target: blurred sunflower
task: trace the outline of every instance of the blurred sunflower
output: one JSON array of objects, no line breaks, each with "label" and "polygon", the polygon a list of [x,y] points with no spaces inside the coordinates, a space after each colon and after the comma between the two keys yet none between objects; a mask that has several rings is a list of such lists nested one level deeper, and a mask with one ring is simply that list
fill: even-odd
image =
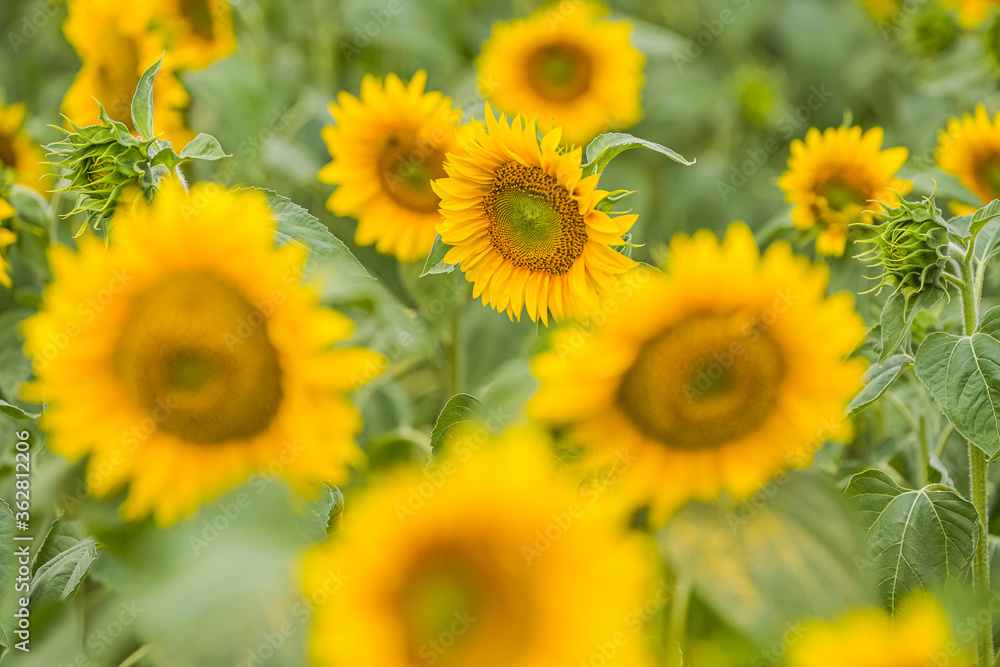
[{"label": "blurred sunflower", "polygon": [[977,28],[985,22],[990,16],[994,9],[1000,5],[1000,0],[943,0],[943,5],[952,8],[957,8],[959,20],[963,27],[967,29],[973,29]]},{"label": "blurred sunflower", "polygon": [[396,256],[401,262],[412,262],[427,256],[436,237],[435,224],[440,220],[438,195],[431,189],[431,180],[445,176],[443,164],[446,153],[457,151],[456,127],[462,112],[452,107],[451,100],[438,92],[424,92],[427,72],[420,70],[406,85],[392,73],[383,82],[368,74],[362,82],[360,99],[341,91],[337,103],[329,107],[337,125],[323,128],[323,136],[333,160],[319,172],[320,181],[338,186],[327,202],[327,207],[337,215],[357,217],[356,241],[361,245],[375,244],[379,252]]},{"label": "blurred sunflower", "polygon": [[[44,194],[47,190],[43,178],[48,172],[43,164],[44,156],[38,144],[31,139],[23,130],[25,115],[25,107],[21,103],[7,106],[0,105],[0,172],[4,167],[15,171],[15,182],[26,186]],[[0,220],[5,216],[0,215]]]},{"label": "blurred sunflower", "polygon": [[796,228],[817,228],[816,250],[822,254],[840,256],[845,252],[850,224],[869,223],[883,210],[878,201],[891,206],[898,203],[897,194],[904,195],[912,189],[912,182],[894,177],[907,159],[908,151],[902,147],[882,150],[883,129],[876,127],[863,134],[860,127],[838,127],[821,132],[814,127],[809,130],[804,141],[793,140],[787,170],[779,180],[779,187],[784,191],[786,201],[793,205],[792,218]]},{"label": "blurred sunflower", "polygon": [[460,265],[468,280],[474,283],[473,298],[483,297],[484,303],[519,319],[523,306],[532,320],[547,324],[550,311],[554,320],[587,319],[587,311],[596,305],[599,293],[613,290],[617,276],[637,264],[614,249],[636,220],[635,214],[612,217],[596,208],[608,192],[596,189],[598,174],[581,179],[581,149],[559,152],[560,128],[552,129],[538,142],[535,121],[525,122],[518,116],[509,124],[502,114],[498,121],[487,106],[485,128],[477,124],[461,137],[461,152],[449,155],[445,167],[448,176],[431,184],[440,196],[443,219],[437,227],[444,243],[451,246],[444,261]]},{"label": "blurred sunflower", "polygon": [[[132,133],[136,134],[131,114],[131,102],[142,74],[162,56],[166,45],[163,34],[151,28],[155,18],[156,4],[149,2],[132,3],[126,12],[118,0],[70,0],[64,30],[67,39],[75,48],[83,64],[63,100],[62,111],[69,119],[81,126],[96,124],[99,114],[98,100],[112,120],[124,123]],[[175,146],[184,146],[195,135],[185,127],[183,110],[189,102],[189,96],[174,74],[174,66],[168,54],[154,84],[155,130]]]},{"label": "blurred sunflower", "polygon": [[789,667],[900,667],[932,665],[939,667],[971,667],[973,662],[969,653],[956,650],[948,619],[938,603],[929,596],[922,595],[904,603],[894,617],[881,609],[867,609],[851,612],[836,623],[813,621],[803,625],[801,636],[790,642],[787,651]]},{"label": "blurred sunflower", "polygon": [[79,253],[55,245],[51,258],[54,281],[45,291],[45,309],[24,323],[26,346],[38,379],[25,391],[34,401],[48,403],[44,418],[53,450],[73,460],[89,455],[87,485],[92,494],[104,496],[128,480],[132,484],[121,512],[131,520],[152,512],[158,523],[168,524],[278,460],[283,478],[304,495],[323,482],[343,482],[347,465],[361,457],[353,437],[360,427],[360,416],[345,397],[382,358],[363,348],[329,349],[350,335],[353,325],[344,315],[318,307],[316,294],[299,283],[306,252],[299,246],[274,247],[274,227],[266,200],[255,192],[219,192],[206,186],[194,186],[189,195],[177,184],[166,182],[149,209],[140,201],[130,213],[116,213],[116,232],[108,250],[95,237],[81,237]]},{"label": "blurred sunflower", "polygon": [[237,46],[229,0],[168,0],[160,4],[159,10],[170,41],[169,55],[176,68],[201,68],[232,54]]},{"label": "blurred sunflower", "polygon": [[[961,119],[953,118],[948,122],[947,129],[940,132],[936,153],[938,163],[942,170],[955,176],[985,203],[1000,198],[1000,113],[991,121],[983,105],[977,105],[973,115],[965,114]],[[965,207],[964,213],[975,209]]]},{"label": "blurred sunflower", "polygon": [[[303,585],[310,599],[337,584],[336,600],[316,610],[310,650],[316,666],[363,664],[373,667],[434,664],[439,667],[516,667],[589,664],[599,644],[621,630],[629,612],[650,598],[651,568],[639,537],[625,533],[625,522],[595,494],[587,498],[571,481],[555,477],[546,441],[535,432],[517,429],[473,453],[472,447],[454,443],[454,455],[426,473],[406,472],[384,481],[352,508],[341,538],[306,555]],[[617,645],[614,665],[650,665],[642,640]]]},{"label": "blurred sunflower", "polygon": [[762,257],[748,227],[734,223],[721,245],[709,230],[675,237],[670,246],[670,274],[635,271],[623,278],[622,297],[604,325],[588,337],[570,329],[555,331],[552,349],[532,361],[541,388],[529,404],[529,414],[549,423],[578,425],[571,437],[593,449],[592,464],[598,467],[626,452],[638,459],[626,472],[625,488],[635,491],[638,502],[650,502],[658,522],[687,499],[712,500],[725,492],[739,499],[755,492],[783,468],[806,465],[824,437],[850,435],[843,421],[844,407],[860,388],[864,361],[845,359],[864,337],[865,328],[847,292],[826,298],[828,269],[793,255],[788,243],[774,243]]},{"label": "blurred sunflower", "polygon": [[[12,244],[16,241],[16,236],[13,231],[5,227],[0,227],[0,284],[8,288],[12,287],[12,282],[8,272],[10,265],[3,256],[3,249]],[[0,222],[13,217],[15,212],[12,206],[4,199],[0,196]]]},{"label": "blurred sunflower", "polygon": [[876,22],[884,22],[895,16],[899,12],[901,0],[860,0],[869,14]]},{"label": "blurred sunflower", "polygon": [[641,93],[644,81],[643,68],[646,57],[630,43],[632,27],[629,22],[603,20],[610,11],[604,4],[588,1],[541,7],[529,17],[496,24],[477,61],[477,67],[484,95],[503,112],[538,117],[541,124],[563,127],[565,141],[583,144],[604,131],[629,127],[642,118]]}]

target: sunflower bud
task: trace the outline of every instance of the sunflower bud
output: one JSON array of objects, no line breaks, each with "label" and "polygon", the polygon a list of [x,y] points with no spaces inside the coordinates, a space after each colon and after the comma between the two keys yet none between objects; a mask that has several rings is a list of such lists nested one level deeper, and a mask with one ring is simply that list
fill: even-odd
[{"label": "sunflower bud", "polygon": [[167,165],[157,161],[156,156],[170,143],[154,139],[144,140],[132,136],[124,124],[110,119],[102,107],[100,116],[101,124],[81,128],[70,122],[74,131],[67,131],[64,139],[49,146],[51,163],[66,168],[65,177],[70,183],[60,191],[80,195],[76,206],[70,215],[85,211],[88,222],[99,230],[103,221],[111,217],[117,205],[130,190],[141,192],[148,202],[162,179],[170,170]]},{"label": "sunflower bud", "polygon": [[861,259],[874,261],[871,266],[881,266],[883,270],[878,287],[891,286],[896,292],[901,290],[908,296],[930,287],[946,288],[943,276],[948,258],[949,241],[947,228],[932,196],[918,203],[913,203],[900,199],[900,206],[896,208],[886,208],[882,222],[865,226],[871,236],[858,242],[872,244],[872,248],[857,256]]}]

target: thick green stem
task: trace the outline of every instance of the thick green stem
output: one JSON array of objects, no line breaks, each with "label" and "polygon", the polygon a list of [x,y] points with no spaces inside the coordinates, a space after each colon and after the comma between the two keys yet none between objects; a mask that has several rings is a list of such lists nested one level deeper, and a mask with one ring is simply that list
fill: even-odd
[{"label": "thick green stem", "polygon": [[922,414],[919,418],[919,423],[917,435],[918,437],[920,457],[920,469],[917,476],[919,485],[922,487],[927,485],[929,481],[928,476],[928,471],[930,467],[930,450],[925,417]]},{"label": "thick green stem", "polygon": [[[979,539],[973,560],[973,587],[978,599],[985,600],[991,590],[988,539],[988,460],[985,454],[977,447],[970,442],[969,447],[970,473],[972,502],[977,512],[979,520]],[[966,261],[961,264],[962,279],[961,294],[964,322],[964,333],[969,336],[975,331],[978,320],[977,309],[978,305],[975,293],[975,283],[971,263],[971,257],[967,256]],[[979,612],[987,615],[977,638],[977,666],[982,667],[994,665],[992,612],[987,605]]]}]

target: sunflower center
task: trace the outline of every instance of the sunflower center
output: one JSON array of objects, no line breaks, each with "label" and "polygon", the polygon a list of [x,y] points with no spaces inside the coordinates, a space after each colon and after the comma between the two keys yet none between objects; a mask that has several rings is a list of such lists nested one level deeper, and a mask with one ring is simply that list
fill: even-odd
[{"label": "sunflower center", "polygon": [[583,252],[587,237],[586,226],[578,204],[558,181],[539,167],[509,162],[497,169],[492,188],[483,201],[484,212],[489,222],[488,230],[492,246],[507,260],[517,267],[557,275],[566,274]]},{"label": "sunflower center", "polygon": [[514,664],[530,633],[531,609],[526,594],[527,583],[520,561],[501,562],[492,546],[448,543],[431,546],[412,565],[395,597],[395,604],[400,611],[410,665],[436,664],[442,667],[462,667],[473,664],[488,667]]},{"label": "sunflower center", "polygon": [[571,43],[556,43],[543,46],[535,50],[528,56],[526,65],[529,84],[540,96],[551,101],[562,102],[573,100],[587,91],[590,86],[592,75],[592,64],[589,56],[583,49]]},{"label": "sunflower center", "polygon": [[866,201],[866,197],[855,188],[840,178],[834,178],[829,180],[820,187],[818,191],[827,201],[829,207],[834,210],[843,212],[850,207],[862,205]]},{"label": "sunflower center", "polygon": [[1000,197],[1000,156],[994,155],[987,159],[980,167],[980,171],[982,179],[992,198]]},{"label": "sunflower center", "polygon": [[440,200],[431,187],[431,181],[447,175],[443,166],[445,155],[438,147],[425,142],[421,142],[412,134],[394,134],[388,138],[378,157],[377,168],[384,192],[396,203],[402,207],[421,213],[430,214],[438,212]]},{"label": "sunflower center", "polygon": [[157,428],[190,442],[206,445],[251,438],[267,429],[281,404],[281,374],[277,354],[268,337],[266,317],[237,288],[207,273],[180,273],[149,286],[132,304],[118,340],[114,362],[117,374],[133,401],[154,420]]},{"label": "sunflower center", "polygon": [[138,47],[134,40],[119,34],[105,34],[105,53],[112,54],[105,57],[97,64],[96,89],[93,96],[100,101],[111,119],[125,124],[132,134],[136,132],[131,115],[131,101],[140,80]]},{"label": "sunflower center", "polygon": [[182,0],[181,5],[181,11],[183,15],[188,22],[195,34],[204,39],[211,40],[214,34],[214,29],[213,16],[206,0]]},{"label": "sunflower center", "polygon": [[18,161],[17,154],[14,145],[14,137],[4,132],[0,131],[0,165],[8,167],[16,170]]},{"label": "sunflower center", "polygon": [[636,361],[626,374],[619,391],[619,404],[637,428],[649,437],[671,448],[689,450],[710,448],[745,436],[761,426],[773,412],[784,376],[785,365],[782,351],[776,341],[746,318],[734,315],[702,314],[690,318],[668,328],[643,346]]}]

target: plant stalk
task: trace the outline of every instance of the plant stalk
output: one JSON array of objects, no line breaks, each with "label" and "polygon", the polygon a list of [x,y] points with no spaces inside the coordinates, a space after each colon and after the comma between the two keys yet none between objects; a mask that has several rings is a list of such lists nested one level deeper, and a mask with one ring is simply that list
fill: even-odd
[{"label": "plant stalk", "polygon": [[690,600],[693,590],[693,580],[688,576],[680,576],[675,581],[673,595],[670,605],[669,618],[666,646],[667,655],[665,663],[671,667],[682,667],[683,659],[684,638],[686,631],[686,624]]},{"label": "plant stalk", "polygon": [[[971,500],[978,514],[979,526],[979,538],[973,560],[973,589],[977,599],[984,600],[988,597],[991,585],[988,540],[988,460],[984,452],[970,442],[969,449]],[[971,262],[971,250],[961,264],[962,282],[960,288],[963,311],[965,335],[972,335],[976,328],[978,320],[975,284]],[[977,659],[976,664],[980,667],[988,667],[994,664],[993,628],[992,611],[986,606],[980,611],[987,615],[978,634],[977,641]]]}]

